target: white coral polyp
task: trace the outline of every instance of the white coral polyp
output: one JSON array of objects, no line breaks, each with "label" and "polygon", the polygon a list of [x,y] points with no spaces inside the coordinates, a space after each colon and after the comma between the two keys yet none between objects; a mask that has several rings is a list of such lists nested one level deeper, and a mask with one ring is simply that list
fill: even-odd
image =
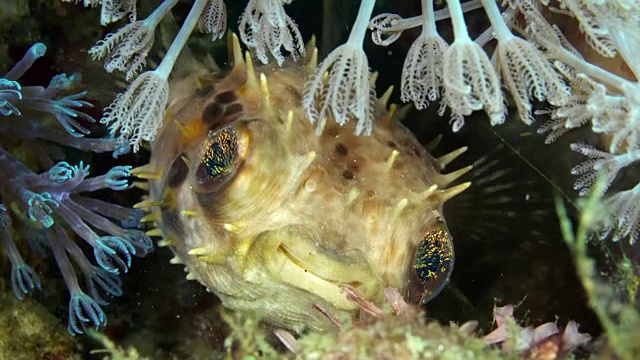
[{"label": "white coral polyp", "polygon": [[100,41],[88,51],[94,61],[106,57],[104,66],[106,71],[110,73],[116,70],[125,72],[127,80],[131,80],[146,64],[146,58],[153,44],[155,28],[149,27],[144,21],[137,21],[126,25],[115,33],[109,34],[104,39]]},{"label": "white coral polyp", "polygon": [[519,114],[523,122],[530,125],[534,120],[531,114],[532,106],[528,98],[532,97],[540,101],[548,100],[551,105],[562,106],[567,104],[571,95],[570,89],[566,85],[559,75],[540,51],[532,44],[520,38],[511,36],[498,42],[498,61],[502,74],[504,83],[513,96]]},{"label": "white coral polyp", "polygon": [[153,44],[155,30],[158,24],[177,2],[178,0],[166,0],[145,19],[140,21],[134,21],[124,26],[115,33],[108,34],[103,41],[102,39],[88,51],[94,61],[106,57],[104,68],[110,73],[116,70],[125,72],[127,80],[131,80],[137,73],[143,69],[146,64],[146,58]]},{"label": "white coral polyp", "polygon": [[284,9],[282,0],[250,0],[240,19],[239,26],[239,31],[240,37],[247,47],[254,49],[259,60],[266,65],[270,61],[267,54],[270,53],[276,60],[280,67],[284,61],[284,57],[281,52],[281,47],[290,53],[294,60],[296,60],[305,53],[302,37],[296,24],[286,13]]},{"label": "white coral polyp", "polygon": [[399,39],[404,29],[398,26],[397,26],[402,19],[399,15],[395,14],[385,13],[376,16],[370,21],[369,28],[372,32],[372,40],[376,45],[383,46],[387,46]]},{"label": "white coral polyp", "polygon": [[210,0],[205,11],[202,14],[199,20],[198,25],[200,31],[212,34],[212,40],[220,39],[225,33],[227,26],[227,11],[226,6],[223,0]]},{"label": "white coral polyp", "polygon": [[605,200],[605,206],[610,212],[609,217],[605,223],[601,237],[606,238],[613,232],[612,240],[617,242],[627,238],[630,245],[634,245],[640,237],[640,184],[637,184],[635,187],[629,190],[619,192]]},{"label": "white coral polyp", "polygon": [[506,111],[498,77],[488,57],[481,47],[472,41],[468,40],[455,40],[445,54],[443,71],[444,89],[444,101],[451,109],[454,118],[470,115],[474,111],[484,109],[489,116],[492,125],[500,124],[504,122],[506,115]]},{"label": "white coral polyp", "polygon": [[[104,25],[117,21],[128,15],[131,22],[135,22],[137,14],[136,7],[136,0],[101,0],[102,4],[101,13],[101,24]],[[87,6],[87,1],[85,1],[85,6]]]},{"label": "white coral polyp", "polygon": [[[454,132],[460,130],[464,123],[464,116],[468,116],[473,112],[484,108],[490,119],[491,125],[502,124],[507,116],[499,78],[490,60],[480,45],[472,41],[469,35],[459,0],[447,0],[454,32],[454,41],[445,53],[443,65],[444,104],[451,109],[452,117],[452,127]],[[441,107],[441,114],[445,108]]]},{"label": "white coral polyp", "polygon": [[439,89],[442,85],[443,57],[448,48],[448,44],[439,36],[432,36],[423,34],[415,40],[407,54],[403,69],[401,81],[401,100],[405,102],[413,101],[418,110],[422,110],[429,106],[429,102],[433,102],[439,98]]},{"label": "white coral polyp", "polygon": [[[168,79],[179,55],[207,5],[207,0],[196,0],[182,26],[156,70],[143,73],[132,82],[125,93],[119,94],[115,99],[112,104],[105,108],[104,114],[100,122],[109,125],[110,134],[114,137],[120,146],[132,146],[135,153],[143,141],[152,141],[162,123],[168,99],[169,91]],[[161,19],[178,0],[167,0],[158,8],[154,12],[149,18]],[[122,151],[118,150],[116,154]]]},{"label": "white coral polyp", "polygon": [[448,44],[438,33],[436,27],[434,10],[432,1],[428,0],[423,0],[422,31],[421,35],[415,40],[408,52],[403,67],[401,81],[401,100],[405,102],[413,101],[418,110],[424,109],[428,106],[430,101],[434,101],[439,98],[442,84],[443,68],[443,58],[448,48]]},{"label": "white coral polyp", "polygon": [[169,86],[167,80],[153,71],[149,71],[142,74],[135,79],[128,88],[126,92],[118,95],[111,105],[105,108],[104,115],[100,122],[109,125],[110,134],[116,138],[122,143],[131,145],[135,153],[143,141],[151,141],[155,136],[159,127],[161,126],[169,93]]},{"label": "white coral polyp", "polygon": [[371,14],[376,0],[363,0],[360,6],[359,12],[347,42],[334,50],[329,54],[316,70],[311,79],[305,86],[303,98],[303,105],[307,118],[313,123],[317,123],[316,134],[321,135],[329,115],[333,115],[335,121],[342,126],[351,118],[355,118],[357,122],[355,134],[371,135],[373,117],[372,108],[375,97],[375,91],[371,85],[370,80],[371,76],[366,55],[362,46]]},{"label": "white coral polyp", "polygon": [[[489,0],[483,0],[483,5],[491,23],[494,36],[498,40],[497,59],[505,85],[512,94],[517,109],[522,121],[529,125],[535,121],[531,114],[532,106],[529,98],[534,98],[540,101],[548,100],[553,106],[562,106],[567,104],[571,95],[570,89],[566,85],[560,76],[537,47],[526,40],[514,36],[507,25],[504,17],[495,1]],[[528,1],[520,3],[521,9],[530,18],[536,14],[533,9],[528,9],[533,5]],[[553,33],[553,29],[548,31]]]},{"label": "white coral polyp", "polygon": [[[367,58],[362,49],[345,44],[337,48],[323,61],[313,77],[306,87],[303,101],[308,119],[313,123],[317,123],[316,134],[322,133],[327,117],[332,115],[338,124],[343,125],[352,117],[358,119],[356,135],[364,134],[369,135],[372,129],[372,121],[371,104],[374,98],[369,81],[370,75]],[[326,83],[323,79],[325,73],[329,73]]]}]

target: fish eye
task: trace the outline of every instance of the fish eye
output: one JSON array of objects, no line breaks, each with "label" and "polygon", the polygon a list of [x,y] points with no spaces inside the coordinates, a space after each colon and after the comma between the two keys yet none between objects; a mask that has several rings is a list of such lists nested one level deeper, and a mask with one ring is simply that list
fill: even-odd
[{"label": "fish eye", "polygon": [[443,223],[442,225],[431,230],[426,233],[416,249],[410,272],[409,298],[412,302],[422,304],[426,303],[436,297],[442,290],[448,282],[452,272],[454,263],[454,252],[452,238]]},{"label": "fish eye", "polygon": [[197,183],[204,188],[207,189],[212,186],[218,186],[225,183],[230,178],[231,178],[237,169],[244,151],[244,135],[242,131],[230,126],[211,132],[204,143],[199,165],[196,171],[195,176]]}]

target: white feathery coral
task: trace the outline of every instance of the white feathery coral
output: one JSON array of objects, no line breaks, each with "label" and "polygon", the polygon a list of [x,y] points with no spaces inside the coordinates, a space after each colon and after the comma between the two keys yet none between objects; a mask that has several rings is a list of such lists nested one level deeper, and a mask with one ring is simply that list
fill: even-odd
[{"label": "white feathery coral", "polygon": [[[608,152],[597,150],[587,145],[577,144],[572,145],[572,149],[590,158],[582,164],[573,168],[572,173],[579,176],[574,186],[580,195],[586,195],[593,191],[594,185],[598,179],[602,179],[605,191],[615,182],[622,169],[637,165],[640,157],[640,86],[637,81],[631,81],[586,61],[573,49],[567,47],[560,37],[538,37],[531,35],[546,51],[547,56],[553,59],[556,69],[570,82],[573,93],[566,105],[553,109],[551,121],[540,128],[539,132],[550,131],[546,142],[552,141],[569,129],[590,122],[593,132],[606,134],[609,142]],[[633,189],[610,191],[603,201],[608,213],[602,215],[604,231],[601,237],[605,238],[612,234],[612,238],[615,242],[627,237],[630,243],[635,243],[640,235],[640,184],[636,184]],[[638,51],[633,48],[633,37],[639,26],[637,14],[630,13],[615,26],[609,23],[608,35],[615,34],[612,44],[632,70],[637,73],[639,68],[637,58],[632,55]],[[530,6],[524,12],[528,21],[534,19],[540,29],[543,25],[542,18],[534,7]],[[593,13],[601,21],[609,21],[612,13],[609,9],[602,9],[602,14]],[[633,24],[625,28],[619,28],[629,21]],[[610,2],[603,2],[597,5],[612,6]],[[531,0],[520,0],[520,6],[524,3],[531,3]]]},{"label": "white feathery coral", "polygon": [[601,235],[602,240],[606,238],[612,233],[612,240],[616,242],[628,238],[629,244],[634,245],[640,238],[640,184],[637,185],[631,189],[619,192],[605,200],[604,206],[609,212],[609,216],[605,221]]},{"label": "white feathery coral", "polygon": [[560,29],[555,25],[549,24],[537,8],[537,3],[533,0],[511,0],[509,6],[513,9],[518,9],[524,16],[527,22],[525,30],[528,39],[531,40],[546,50],[550,46],[558,46],[567,49],[577,56],[581,56],[577,50],[575,50],[568,40],[564,36]]},{"label": "white feathery coral", "polygon": [[[369,24],[369,28],[371,31],[371,36],[372,40],[376,45],[387,46],[396,41],[401,35],[403,31],[417,27],[422,26],[426,20],[425,20],[423,11],[423,15],[405,19],[396,14],[386,13],[380,14],[372,18]],[[471,11],[482,7],[481,0],[471,0],[460,5],[464,12]],[[438,10],[433,13],[433,21],[438,21],[449,18],[449,13],[447,8]]]},{"label": "white feathery coral", "polygon": [[136,0],[102,0],[101,17],[101,24],[104,25],[117,21],[128,15],[130,22],[134,22],[136,19]]},{"label": "white feathery coral", "polygon": [[88,51],[93,60],[98,60],[106,56],[104,67],[106,71],[110,73],[116,70],[124,72],[127,80],[131,80],[146,64],[146,58],[153,44],[154,32],[155,28],[151,28],[143,21],[137,21],[126,25],[120,29],[115,33],[111,33],[106,36],[104,40],[101,40]]},{"label": "white feathery coral", "polygon": [[[638,45],[640,42],[640,10],[635,10],[635,21],[619,21],[616,19],[610,19],[606,24],[611,27],[610,36],[612,42],[619,56],[625,60],[625,62],[633,72],[636,79],[640,79],[640,62],[637,60],[640,59],[640,48]],[[628,13],[633,14],[633,12]]]},{"label": "white feathery coral", "polygon": [[106,71],[110,73],[116,70],[124,72],[127,80],[131,80],[146,64],[146,58],[153,44],[155,29],[164,16],[168,13],[178,0],[165,0],[159,7],[154,10],[152,14],[144,20],[133,22],[124,26],[115,33],[111,33],[106,36],[104,40],[101,40],[88,51],[94,61],[106,57],[105,66]]},{"label": "white feathery coral", "polygon": [[223,0],[210,0],[206,9],[201,16],[198,24],[200,32],[210,33],[214,41],[221,38],[225,33],[227,26],[227,10]]},{"label": "white feathery coral", "polygon": [[423,24],[422,32],[412,45],[407,54],[403,67],[401,81],[401,100],[405,102],[413,101],[418,110],[423,110],[430,104],[428,103],[438,99],[440,95],[440,87],[442,86],[443,56],[448,47],[447,43],[437,32],[432,0],[422,0],[423,16]]},{"label": "white feathery coral", "polygon": [[474,111],[484,109],[488,115],[492,125],[500,124],[504,122],[506,115],[506,109],[499,79],[490,60],[482,48],[469,37],[459,0],[447,0],[454,30],[454,41],[449,47],[445,54],[443,71],[444,91],[444,102],[452,111],[452,128],[454,132],[459,131],[464,124],[464,116],[470,115]]},{"label": "white feathery coral", "polygon": [[602,109],[591,107],[588,108],[588,103],[594,103],[590,99],[594,97],[606,96],[606,88],[602,85],[595,82],[591,79],[583,74],[576,74],[574,70],[567,66],[561,63],[556,63],[555,67],[568,81],[571,87],[572,94],[564,105],[556,107],[549,111],[537,111],[538,114],[551,114],[550,118],[536,131],[540,134],[548,133],[545,139],[546,144],[551,143],[570,130],[584,125],[590,121],[595,117],[600,117]]},{"label": "white feathery coral", "polygon": [[585,35],[588,44],[599,53],[606,57],[612,57],[616,55],[616,50],[611,40],[608,26],[602,23],[600,19],[608,14],[602,10],[604,6],[593,4],[589,1],[583,0],[562,0],[560,3],[561,8],[565,8],[570,11],[575,18],[579,21],[580,29]]},{"label": "white feathery coral", "polygon": [[600,195],[606,192],[620,171],[624,168],[640,160],[640,150],[633,151],[618,155],[615,155],[602,151],[596,149],[591,146],[583,144],[572,144],[571,149],[584,155],[590,158],[590,159],[575,167],[571,170],[571,174],[579,176],[578,180],[574,183],[574,189],[579,191],[579,196],[584,196],[590,194],[595,184],[598,180],[603,182]]},{"label": "white feathery coral", "polygon": [[109,128],[110,134],[117,135],[122,145],[132,145],[134,153],[138,151],[142,141],[150,141],[154,139],[157,129],[161,126],[168,97],[169,91],[168,81],[155,71],[148,71],[137,77],[130,85],[125,93],[118,94],[112,104],[105,108],[103,117],[100,122],[106,124],[110,124]]},{"label": "white feathery coral", "polygon": [[362,0],[356,20],[347,42],[331,52],[319,66],[305,87],[303,99],[303,104],[307,118],[313,123],[317,123],[316,134],[322,133],[328,117],[332,115],[337,123],[342,125],[352,117],[357,119],[356,134],[370,135],[372,128],[372,104],[375,99],[375,92],[370,83],[371,76],[366,55],[362,47],[368,24],[376,0]]},{"label": "white feathery coral", "polygon": [[[364,133],[369,135],[372,128],[372,114],[371,103],[374,96],[369,80],[370,76],[366,54],[359,48],[345,44],[334,50],[323,62],[309,84],[304,94],[304,104],[307,116],[312,123],[317,122],[316,134],[321,134],[328,118],[331,114],[339,125],[345,124],[352,116],[358,119],[356,134]],[[323,81],[323,74],[328,73],[326,85]],[[316,100],[318,104],[316,108]]]},{"label": "white feathery coral", "polygon": [[[371,19],[369,26],[371,33],[372,40],[376,45],[383,46],[387,46],[395,42],[408,27],[400,26],[403,19],[398,14],[384,13],[378,15]],[[423,17],[426,15],[423,10]]]},{"label": "white feathery coral", "polygon": [[561,106],[567,103],[570,95],[570,90],[556,71],[542,53],[531,43],[512,34],[503,19],[497,4],[492,0],[483,0],[485,10],[491,22],[494,34],[498,41],[497,50],[497,62],[500,67],[504,83],[511,93],[522,122],[531,125],[534,121],[531,113],[532,109],[530,98],[534,98],[540,101],[548,100],[551,105]]},{"label": "white feathery coral", "polygon": [[[93,7],[99,4],[102,4],[101,13],[101,24],[104,25],[117,21],[128,15],[130,23],[136,21],[136,0],[84,0],[82,4],[86,7]],[[79,2],[79,0],[61,0],[64,2]]]},{"label": "white feathery coral", "polygon": [[601,114],[598,116],[593,115],[592,124],[592,130],[596,133],[603,133],[611,136],[609,150],[613,153],[620,153],[640,149],[640,99],[637,98],[640,91],[636,85],[636,89],[630,89],[625,92],[624,96],[618,95],[610,95],[592,96],[587,104],[587,109],[593,113],[597,111]]},{"label": "white feathery coral", "polygon": [[619,50],[626,60],[636,61],[637,57],[629,57],[625,56],[624,51],[634,49],[624,49],[619,45],[633,45],[633,43],[627,43],[620,35],[625,33],[630,34],[636,34],[638,30],[640,19],[640,9],[639,2],[634,0],[620,1],[561,0],[559,3],[561,9],[566,10],[579,22],[580,30],[584,33],[587,43],[600,54],[606,57],[614,57]]},{"label": "white feathery coral", "polygon": [[208,0],[196,0],[176,37],[156,70],[146,72],[137,77],[124,93],[118,95],[111,105],[105,109],[103,117],[99,122],[109,125],[110,134],[118,140],[120,146],[132,146],[135,153],[143,142],[153,140],[163,120],[169,92],[168,78],[178,57],[199,19]]},{"label": "white feathery coral", "polygon": [[283,6],[283,0],[250,0],[240,19],[239,26],[239,31],[241,39],[247,47],[254,49],[259,60],[266,65],[269,61],[268,54],[269,52],[276,60],[280,67],[284,61],[284,57],[281,53],[281,47],[290,53],[294,60],[296,60],[303,55],[305,51],[302,37],[296,24],[286,13]]},{"label": "white feathery coral", "polygon": [[[580,95],[583,100],[576,101],[575,95],[568,103],[573,106],[583,106],[592,121],[592,131],[599,133],[605,133],[611,136],[610,152],[615,153],[627,150],[632,150],[640,147],[640,89],[640,85],[636,82],[632,82],[589,63],[563,47],[549,43],[548,54],[565,65],[556,65],[570,80],[582,78],[582,82],[586,84],[592,83],[593,91],[585,87],[584,94]],[[561,116],[562,107],[556,112]],[[572,85],[577,83],[573,80]],[[570,68],[574,69],[566,71]]]}]

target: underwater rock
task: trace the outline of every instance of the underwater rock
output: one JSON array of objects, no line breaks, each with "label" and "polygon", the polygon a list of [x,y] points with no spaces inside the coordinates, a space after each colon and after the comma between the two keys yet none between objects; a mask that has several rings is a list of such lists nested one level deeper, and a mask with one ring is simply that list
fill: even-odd
[{"label": "underwater rock", "polygon": [[14,295],[4,289],[0,293],[0,359],[24,360],[41,359],[45,360],[66,359],[80,359],[81,350],[77,340],[69,334],[57,318],[51,314],[41,305],[36,301],[29,299],[18,300]]}]

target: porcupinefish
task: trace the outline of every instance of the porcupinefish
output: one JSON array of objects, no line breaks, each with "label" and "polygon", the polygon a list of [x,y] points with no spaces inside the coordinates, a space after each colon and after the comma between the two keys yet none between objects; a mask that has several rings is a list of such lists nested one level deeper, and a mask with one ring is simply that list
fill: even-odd
[{"label": "porcupinefish", "polygon": [[393,107],[386,109],[387,95],[374,103],[375,121],[371,136],[355,136],[353,122],[341,126],[328,120],[322,135],[315,135],[315,127],[305,117],[302,105],[302,93],[305,81],[314,69],[318,53],[312,49],[306,65],[265,66],[255,69],[249,55],[243,58],[237,39],[233,44],[233,69],[197,89],[174,92],[164,123],[152,145],[150,163],[134,173],[149,179],[150,198],[142,203],[153,211],[146,217],[159,225],[152,233],[163,236],[163,242],[175,253],[172,263],[185,264],[188,278],[197,280],[218,296],[227,308],[254,312],[269,324],[299,332],[307,330],[326,330],[333,326],[329,318],[316,309],[323,309],[340,321],[350,321],[360,308],[345,296],[342,286],[349,285],[364,298],[376,304],[384,303],[383,288],[396,288],[410,300],[423,302],[435,296],[447,282],[452,270],[454,257],[453,245],[442,214],[442,203],[465,189],[470,184],[446,187],[469,168],[442,175],[442,168],[465,149],[435,159],[398,120]]}]

